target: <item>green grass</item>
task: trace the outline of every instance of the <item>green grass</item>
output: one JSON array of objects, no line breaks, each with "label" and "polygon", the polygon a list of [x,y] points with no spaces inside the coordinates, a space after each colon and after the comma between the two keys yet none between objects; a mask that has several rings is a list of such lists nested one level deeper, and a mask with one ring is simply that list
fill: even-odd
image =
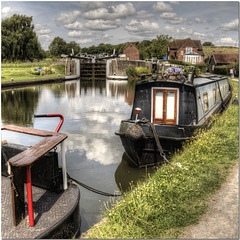
[{"label": "green grass", "polygon": [[[215,116],[216,120],[214,125],[210,130],[200,131],[198,139],[193,141],[186,142],[182,151],[175,153],[172,159],[172,164],[166,164],[159,168],[157,172],[139,184],[130,191],[124,194],[123,199],[114,204],[114,208],[110,208],[106,203],[105,221],[101,224],[95,226],[82,238],[101,239],[131,239],[174,238],[178,238],[187,225],[198,223],[199,218],[207,209],[208,197],[214,193],[219,188],[226,178],[229,172],[229,169],[237,163],[239,155],[239,118],[239,110],[237,105],[230,105],[228,109],[220,116]],[[233,82],[234,90],[234,94],[238,92],[238,83]]]},{"label": "green grass", "polygon": [[203,46],[204,57],[205,59],[211,56],[212,52],[230,53],[237,53],[238,55],[239,51],[239,48],[238,47],[234,47],[218,46],[220,47],[216,46],[210,47],[211,46],[206,47],[208,46]]},{"label": "green grass", "polygon": [[[61,64],[59,65],[53,65],[53,60],[45,60],[43,61],[31,63],[2,63],[1,66],[1,82],[7,82],[12,81],[12,77],[15,81],[23,81],[35,79],[39,79],[54,78],[59,76],[65,76],[65,66]],[[42,68],[41,73],[41,75],[37,75],[38,73],[37,68]]]}]

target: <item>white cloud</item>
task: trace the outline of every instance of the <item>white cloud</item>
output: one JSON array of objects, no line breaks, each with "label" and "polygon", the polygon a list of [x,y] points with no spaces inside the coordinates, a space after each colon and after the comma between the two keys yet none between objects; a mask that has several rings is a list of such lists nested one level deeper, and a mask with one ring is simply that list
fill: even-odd
[{"label": "white cloud", "polygon": [[189,28],[179,27],[181,28],[176,28],[172,26],[168,26],[168,25],[164,27],[164,31],[168,34],[171,35],[176,38],[176,37],[179,38],[186,38],[193,34],[193,30]]},{"label": "white cloud", "polygon": [[186,22],[189,24],[191,24],[191,20],[187,18],[178,17],[174,17],[176,18],[170,19],[166,22],[173,25],[177,25],[182,24]]},{"label": "white cloud", "polygon": [[47,42],[51,42],[53,39],[54,38],[50,35],[46,35],[48,34],[44,35],[39,35],[38,38],[40,41],[41,39],[46,41]]},{"label": "white cloud", "polygon": [[188,28],[181,27],[179,28],[175,31],[179,34],[184,34],[189,35],[193,33],[193,30]]},{"label": "white cloud", "polygon": [[149,35],[155,34],[155,33],[159,32],[159,27],[158,23],[154,22],[150,22],[147,20],[143,21],[137,20],[131,20],[130,22],[125,28],[129,33],[138,35],[142,34]]},{"label": "white cloud", "polygon": [[101,8],[105,6],[106,4],[106,2],[96,1],[98,2],[92,1],[87,1],[85,2],[81,2],[81,3],[87,10]]},{"label": "white cloud", "polygon": [[203,24],[210,23],[212,22],[212,19],[205,19],[195,18],[195,22],[198,24],[202,24],[201,23]]},{"label": "white cloud", "polygon": [[118,20],[113,21],[115,20],[110,21],[112,20],[90,20],[86,23],[84,25],[87,29],[99,31],[114,29],[118,28],[121,24],[120,20],[116,19]]},{"label": "white cloud", "polygon": [[72,38],[76,38],[81,36],[83,34],[81,33],[83,32],[79,31],[73,30],[75,31],[70,32],[66,35],[68,35],[68,37]]},{"label": "white cloud", "polygon": [[77,21],[76,22],[69,24],[64,25],[65,28],[69,30],[82,30],[83,26],[83,24]]},{"label": "white cloud", "polygon": [[61,13],[59,17],[55,19],[55,21],[57,25],[58,26],[71,24],[75,22],[76,22],[77,18],[80,17],[81,17],[81,12],[77,10],[76,10],[72,12],[69,12]]},{"label": "white cloud", "polygon": [[10,7],[5,7],[3,8],[2,9],[1,13],[2,15],[3,20],[4,19],[10,17],[14,14],[14,10]]},{"label": "white cloud", "polygon": [[51,31],[46,25],[36,24],[35,26],[34,24],[35,31],[37,34],[38,35],[44,35],[52,33],[51,32]]},{"label": "white cloud", "polygon": [[194,32],[193,35],[195,35],[195,36],[200,38],[201,37],[202,38],[208,36],[204,33]]},{"label": "white cloud", "polygon": [[92,39],[80,39],[76,41],[78,44],[83,44],[92,43],[93,42]]},{"label": "white cloud", "polygon": [[172,12],[173,10],[170,4],[167,4],[163,2],[158,2],[154,4],[152,8],[154,12]]},{"label": "white cloud", "polygon": [[162,19],[176,19],[177,16],[176,13],[173,13],[165,12],[161,14],[160,17]]},{"label": "white cloud", "polygon": [[47,35],[38,35],[38,39],[40,42],[43,49],[47,50],[51,42],[53,41],[54,37],[51,35],[45,34]]},{"label": "white cloud", "polygon": [[120,4],[116,6],[111,6],[107,8],[101,8],[89,11],[84,13],[83,16],[86,19],[92,20],[99,19],[107,20],[116,19],[121,19],[134,15],[136,12],[135,8],[134,8],[132,3],[128,3],[124,4]]},{"label": "white cloud", "polygon": [[238,41],[236,40],[234,40],[230,37],[226,37],[224,38],[219,39],[221,40],[216,41],[217,44],[230,45],[234,45],[234,46],[238,44]]},{"label": "white cloud", "polygon": [[148,12],[144,10],[140,10],[142,11],[137,12],[136,18],[139,19],[145,19],[150,18],[154,16],[153,14]]},{"label": "white cloud", "polygon": [[236,31],[240,30],[238,28],[239,23],[239,19],[236,19],[228,23],[220,25],[220,28],[225,31]]}]

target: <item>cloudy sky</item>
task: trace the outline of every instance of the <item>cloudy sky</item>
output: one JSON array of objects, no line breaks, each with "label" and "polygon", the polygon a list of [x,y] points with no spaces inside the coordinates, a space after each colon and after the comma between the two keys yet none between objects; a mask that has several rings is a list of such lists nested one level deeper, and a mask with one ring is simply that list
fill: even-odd
[{"label": "cloudy sky", "polygon": [[75,41],[82,47],[96,46],[101,43],[117,44],[132,41],[152,40],[158,35],[163,34],[171,36],[177,39],[190,38],[203,41],[201,42],[209,41],[218,46],[238,46],[239,1],[103,1],[9,1],[1,1],[1,19],[9,18],[14,14],[33,16],[33,23],[35,27],[35,31],[42,46],[46,51],[51,41],[56,37],[62,37],[66,42]]}]

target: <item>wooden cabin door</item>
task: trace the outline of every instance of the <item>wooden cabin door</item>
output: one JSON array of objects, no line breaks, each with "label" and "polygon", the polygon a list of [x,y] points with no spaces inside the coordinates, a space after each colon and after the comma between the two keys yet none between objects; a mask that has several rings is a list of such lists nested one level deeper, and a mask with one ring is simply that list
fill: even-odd
[{"label": "wooden cabin door", "polygon": [[169,89],[154,89],[153,92],[153,123],[173,124],[176,124],[177,120],[177,90]]}]

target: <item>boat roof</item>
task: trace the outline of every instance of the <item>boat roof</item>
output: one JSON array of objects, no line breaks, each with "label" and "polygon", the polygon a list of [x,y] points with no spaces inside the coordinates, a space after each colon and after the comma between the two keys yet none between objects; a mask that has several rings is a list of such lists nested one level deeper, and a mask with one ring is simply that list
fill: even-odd
[{"label": "boat roof", "polygon": [[193,83],[187,81],[184,83],[182,83],[179,81],[174,80],[154,81],[153,80],[149,81],[138,82],[137,85],[146,84],[152,83],[153,84],[157,82],[161,83],[164,82],[173,82],[171,83],[176,84],[183,85],[181,84],[187,85],[192,87],[196,87],[209,84],[215,82],[222,80],[224,80],[228,79],[228,78],[224,76],[209,75],[207,76],[202,76],[195,78],[194,77]]},{"label": "boat roof", "polygon": [[222,80],[227,79],[227,77],[221,76],[210,76],[208,77],[200,77],[194,78],[193,85],[194,86],[196,87],[197,86],[205,85],[210,83]]}]

